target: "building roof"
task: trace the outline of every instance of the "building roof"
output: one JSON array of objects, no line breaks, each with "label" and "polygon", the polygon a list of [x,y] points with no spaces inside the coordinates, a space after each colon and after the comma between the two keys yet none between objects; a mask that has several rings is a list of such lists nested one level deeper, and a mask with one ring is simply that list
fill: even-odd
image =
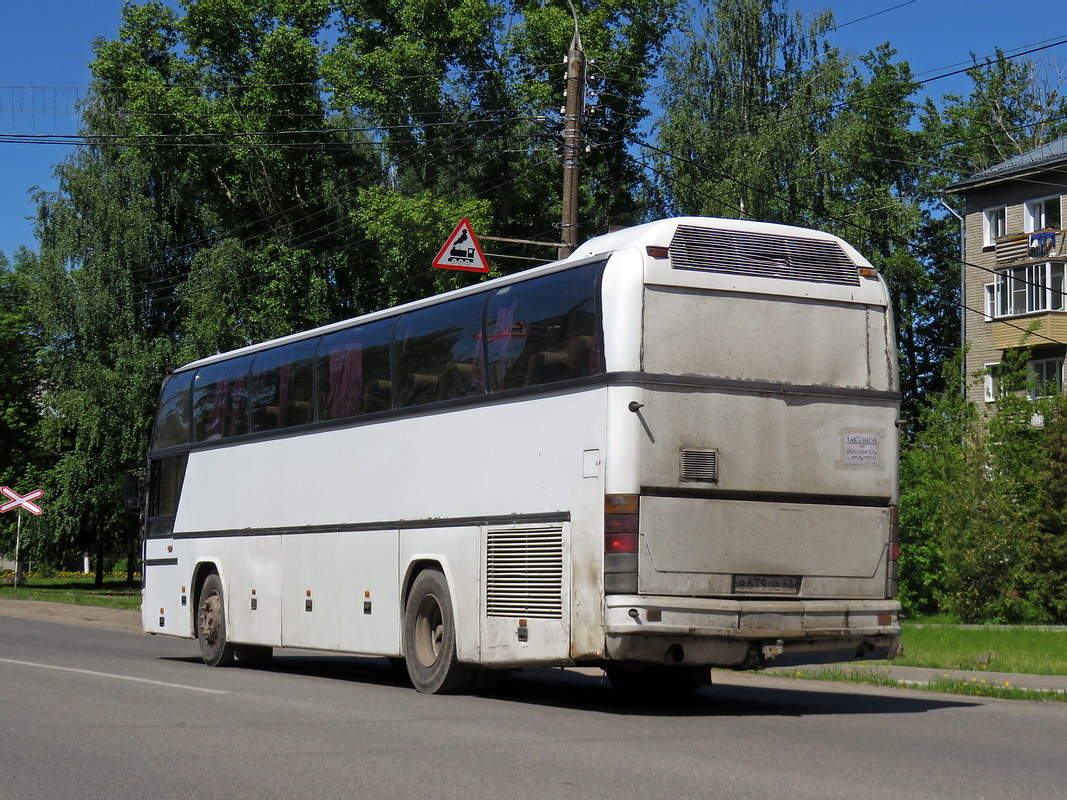
[{"label": "building roof", "polygon": [[1064,136],[981,171],[970,177],[950,185],[944,190],[948,193],[956,193],[1021,176],[1050,169],[1059,166],[1067,166],[1067,136]]}]

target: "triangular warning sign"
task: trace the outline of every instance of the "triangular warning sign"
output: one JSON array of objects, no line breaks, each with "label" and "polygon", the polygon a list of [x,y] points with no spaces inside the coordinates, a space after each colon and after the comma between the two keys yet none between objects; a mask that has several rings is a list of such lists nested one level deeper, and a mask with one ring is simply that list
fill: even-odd
[{"label": "triangular warning sign", "polygon": [[468,219],[464,217],[448,238],[432,263],[433,267],[445,269],[454,269],[487,273],[490,269],[472,229]]}]

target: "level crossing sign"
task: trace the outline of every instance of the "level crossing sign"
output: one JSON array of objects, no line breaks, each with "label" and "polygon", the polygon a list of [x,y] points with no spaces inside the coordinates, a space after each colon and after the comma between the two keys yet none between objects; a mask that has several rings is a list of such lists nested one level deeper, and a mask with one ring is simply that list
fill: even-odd
[{"label": "level crossing sign", "polygon": [[24,508],[37,516],[42,513],[42,508],[32,501],[42,496],[43,490],[34,490],[24,495],[22,495],[6,486],[1,486],[0,492],[10,500],[0,506],[0,512],[6,512],[20,508]]},{"label": "level crossing sign", "polygon": [[490,269],[468,219],[464,218],[455,228],[433,261],[432,266],[436,268],[461,270],[488,273]]}]

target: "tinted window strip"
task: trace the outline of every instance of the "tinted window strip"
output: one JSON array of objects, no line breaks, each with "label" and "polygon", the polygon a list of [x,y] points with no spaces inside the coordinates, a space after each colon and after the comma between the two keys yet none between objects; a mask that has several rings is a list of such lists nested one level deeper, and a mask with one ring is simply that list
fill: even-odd
[{"label": "tinted window strip", "polygon": [[[234,356],[232,362],[246,359],[247,365],[244,371],[245,389],[249,396],[245,404],[245,427],[252,433],[251,384],[253,362],[258,355],[282,348],[298,348],[305,343],[313,343],[312,370],[312,403],[313,423],[276,429],[268,433],[276,435],[294,435],[312,430],[314,425],[322,423],[336,423],[336,419],[325,420],[320,418],[321,393],[324,389],[320,384],[318,362],[323,340],[331,335],[390,320],[393,326],[388,349],[390,362],[391,410],[397,412],[397,383],[396,328],[404,315],[435,307],[430,304],[422,308],[363,322],[308,338]],[[525,281],[506,284],[518,286],[535,284],[538,280],[551,280],[559,276],[590,268],[597,342],[597,363],[594,368],[600,373],[604,372],[603,309],[601,294],[603,275],[607,259],[602,257],[598,260],[576,265],[570,269],[557,271]],[[220,439],[197,439],[195,435],[196,424],[194,398],[197,377],[206,370],[210,373],[223,370],[232,361],[228,359],[206,364],[191,372],[189,392],[187,397],[188,439],[193,446],[199,447],[257,440],[251,433],[224,436]],[[480,324],[487,394],[501,394],[515,390],[492,391],[489,385],[489,353],[486,316],[490,300],[500,287],[493,289],[444,301],[436,307],[463,303],[471,297],[483,296]],[[518,387],[523,390],[534,390],[565,381],[549,381],[536,386]],[[181,452],[187,445],[176,445],[153,452]],[[446,400],[409,406],[410,409],[441,405]],[[172,373],[173,380],[181,373]],[[160,406],[157,401],[157,418]],[[275,438],[270,435],[263,438]]]},{"label": "tinted window strip", "polygon": [[183,452],[205,450],[357,427],[405,418],[422,416],[484,405],[495,405],[541,396],[565,395],[620,385],[688,389],[692,388],[743,393],[770,394],[853,400],[864,400],[899,403],[902,396],[897,392],[839,387],[790,385],[771,382],[652,374],[635,372],[614,372],[451,400],[334,420],[326,420],[304,426],[251,434],[229,439],[178,446],[149,453],[154,458]]}]

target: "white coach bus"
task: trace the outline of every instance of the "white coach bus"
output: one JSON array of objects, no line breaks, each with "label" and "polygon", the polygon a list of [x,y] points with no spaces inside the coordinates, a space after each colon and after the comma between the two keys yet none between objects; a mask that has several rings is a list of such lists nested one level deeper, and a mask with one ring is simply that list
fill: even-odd
[{"label": "white coach bus", "polygon": [[143,626],[148,632],[196,639],[207,665],[260,662],[281,646],[403,658],[416,689],[426,692],[466,691],[491,670],[534,665],[601,665],[616,686],[691,689],[707,682],[709,670],[894,657],[900,645],[896,519],[899,398],[891,307],[884,282],[862,255],[833,235],[793,227],[710,218],[677,217],[595,237],[562,262],[198,361],[176,369],[163,386],[149,457],[144,562]]}]

